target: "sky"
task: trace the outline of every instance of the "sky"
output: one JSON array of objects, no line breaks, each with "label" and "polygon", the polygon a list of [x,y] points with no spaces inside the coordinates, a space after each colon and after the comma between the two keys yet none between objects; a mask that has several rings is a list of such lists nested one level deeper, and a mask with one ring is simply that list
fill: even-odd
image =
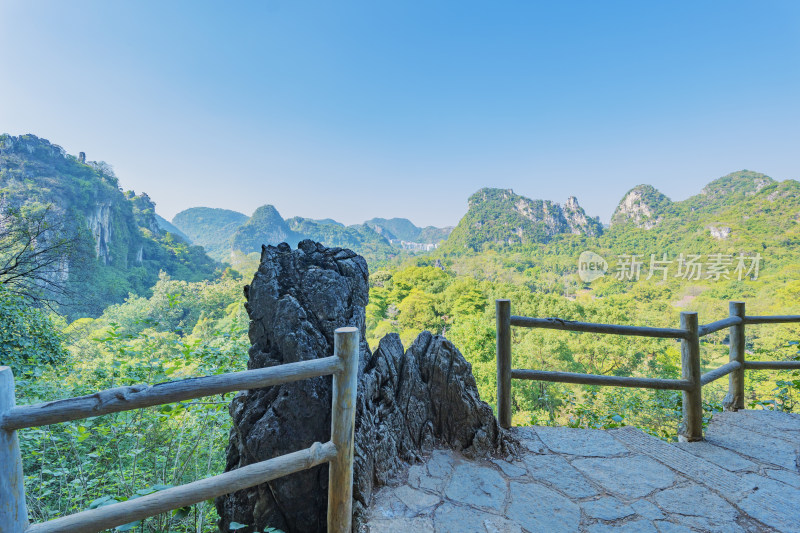
[{"label": "sky", "polygon": [[111,163],[124,188],[148,193],[167,220],[185,208],[203,206],[231,209],[249,214],[260,205],[273,204],[284,217],[333,218],[350,225],[375,217],[406,217],[418,225],[454,226],[467,210],[468,197],[482,187],[511,188],[520,195],[562,202],[574,194],[588,213],[607,223],[621,197],[636,184],[650,183],[676,201],[696,194],[711,180],[745,167],[779,179],[800,179],[800,1],[571,1],[567,2],[475,1],[270,1],[246,2],[74,0],[0,0],[0,133],[34,133],[74,153]]}]

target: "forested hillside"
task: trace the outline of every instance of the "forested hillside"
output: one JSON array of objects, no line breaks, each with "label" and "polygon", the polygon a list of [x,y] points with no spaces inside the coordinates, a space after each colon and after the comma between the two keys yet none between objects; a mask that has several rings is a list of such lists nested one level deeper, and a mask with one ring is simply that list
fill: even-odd
[{"label": "forested hillside", "polygon": [[[70,317],[99,315],[108,305],[122,301],[129,293],[144,294],[153,286],[162,270],[179,279],[195,281],[213,277],[219,266],[198,247],[190,245],[159,226],[155,213],[155,205],[147,195],[123,190],[110,165],[67,154],[62,148],[34,135],[13,136],[0,135],[0,208],[8,221],[15,220],[18,228],[25,228],[28,232],[41,229],[31,250],[38,254],[47,247],[46,242],[63,242],[58,256],[51,256],[35,286],[41,299],[55,301],[60,309]],[[14,224],[5,224],[5,236],[19,244],[22,234],[8,234]],[[16,257],[13,252],[5,259]]]},{"label": "forested hillside", "polygon": [[173,217],[172,223],[189,237],[193,243],[202,246],[210,256],[219,261],[227,260],[231,250],[230,242],[237,229],[249,219],[246,215],[232,210],[203,207],[195,207],[180,212]]},{"label": "forested hillside", "polygon": [[390,219],[378,218],[373,218],[364,223],[370,227],[390,241],[403,241],[422,244],[436,244],[446,239],[453,229],[452,227],[439,228],[432,226],[422,227],[418,227],[406,218],[394,218]]},{"label": "forested hillside", "polygon": [[[601,233],[599,224],[587,217],[588,224],[570,226],[564,209],[547,202],[532,201],[499,189],[483,189],[470,198],[470,209],[444,246],[397,269],[372,271],[370,301],[367,311],[371,344],[388,332],[397,332],[407,343],[421,328],[442,332],[462,349],[471,362],[483,397],[492,403],[495,399],[494,338],[494,299],[511,298],[513,314],[624,324],[677,327],[680,311],[698,311],[702,324],[727,316],[728,300],[745,300],[751,314],[800,314],[800,183],[790,180],[779,182],[756,172],[740,171],[711,182],[699,194],[681,202],[673,202],[650,186],[637,186],[622,199],[609,228]],[[553,423],[595,427],[634,424],[666,438],[674,438],[681,395],[675,393],[581,387],[558,384],[514,382],[515,424]],[[513,367],[656,377],[677,377],[680,373],[679,346],[672,342],[521,329],[514,332]],[[797,357],[793,342],[800,339],[800,329],[796,325],[749,328],[749,356],[756,359]],[[749,401],[783,409],[794,409],[800,383],[772,371],[749,375]],[[728,358],[725,333],[719,333],[703,341],[704,368],[712,368]],[[599,254],[608,264],[602,277],[585,281],[579,275],[579,257],[584,250]],[[721,405],[723,384],[713,384],[707,392],[709,415]]]},{"label": "forested hillside", "polygon": [[478,251],[489,245],[510,245],[538,243],[547,243],[556,236],[570,234],[596,236],[602,234],[602,226],[598,219],[588,217],[575,198],[571,196],[563,206],[547,200],[532,200],[516,194],[511,190],[485,188],[478,191],[469,198],[469,210],[452,232],[444,245],[446,251],[458,253],[465,250]]}]

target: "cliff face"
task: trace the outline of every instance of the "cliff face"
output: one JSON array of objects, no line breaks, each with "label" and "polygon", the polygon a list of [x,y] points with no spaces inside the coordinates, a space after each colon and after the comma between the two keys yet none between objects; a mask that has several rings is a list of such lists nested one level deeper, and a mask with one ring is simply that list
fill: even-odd
[{"label": "cliff face", "polygon": [[485,188],[478,191],[469,198],[469,210],[447,239],[446,245],[449,249],[456,250],[466,248],[478,250],[486,243],[511,245],[533,243],[545,243],[560,234],[572,234],[594,236],[602,234],[602,226],[597,218],[588,217],[575,197],[570,197],[564,206],[548,200],[534,200],[515,194],[513,190]]},{"label": "cliff face", "polygon": [[[161,269],[172,275],[199,274],[201,278],[213,275],[215,267],[198,246],[179,255],[175,253],[175,239],[159,227],[155,212],[155,205],[145,193],[137,195],[131,191],[123,192],[110,165],[69,155],[60,147],[33,135],[13,136],[0,134],[0,185],[5,205],[51,205],[53,215],[67,230],[76,244],[72,255],[65,257],[61,269],[67,282],[76,285],[70,290],[76,296],[68,303],[72,313],[82,316],[96,314],[109,304],[121,301],[129,292],[143,293],[155,282]],[[132,267],[144,267],[144,273],[131,271]]]}]

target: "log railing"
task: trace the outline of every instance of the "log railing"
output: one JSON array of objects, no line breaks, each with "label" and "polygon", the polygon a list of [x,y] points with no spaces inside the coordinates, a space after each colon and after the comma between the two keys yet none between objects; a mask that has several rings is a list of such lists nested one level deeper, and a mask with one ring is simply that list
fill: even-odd
[{"label": "log railing", "polygon": [[[681,312],[679,329],[630,326],[580,322],[551,318],[534,318],[511,315],[510,300],[496,300],[497,350],[497,404],[499,424],[505,428],[511,427],[511,379],[521,379],[579,384],[677,390],[683,393],[683,418],[678,437],[685,441],[702,440],[702,387],[724,376],[729,375],[729,390],[723,402],[725,410],[744,409],[744,371],[748,369],[800,369],[800,361],[745,361],[745,324],[800,323],[800,315],[780,316],[746,316],[744,302],[729,302],[729,318],[699,326],[696,312]],[[599,375],[511,368],[511,326],[521,327],[555,329],[576,332],[681,339],[681,379],[666,379]],[[730,341],[729,362],[704,374],[700,374],[700,337],[725,329],[729,329]]]},{"label": "log railing", "polygon": [[[334,356],[266,368],[164,383],[152,386],[140,385],[110,389],[86,396],[27,406],[15,406],[14,379],[10,368],[0,365],[0,531],[4,533],[52,533],[71,532],[94,533],[264,483],[271,480],[329,462],[328,532],[350,533],[352,514],[353,443],[359,348],[358,328],[346,327],[335,330]],[[230,392],[266,387],[331,374],[333,378],[331,440],[323,444],[315,442],[311,447],[214,476],[145,496],[32,525],[28,523],[25,499],[23,469],[16,430]]]}]

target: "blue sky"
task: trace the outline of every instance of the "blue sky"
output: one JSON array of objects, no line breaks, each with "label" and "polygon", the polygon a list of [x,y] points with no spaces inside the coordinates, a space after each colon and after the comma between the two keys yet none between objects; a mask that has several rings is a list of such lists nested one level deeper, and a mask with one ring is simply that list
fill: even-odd
[{"label": "blue sky", "polygon": [[149,193],[166,219],[191,206],[223,207],[250,214],[257,206],[271,202],[284,216],[329,217],[351,224],[375,217],[405,216],[419,225],[454,225],[466,211],[469,194],[484,186],[510,188],[526,196],[563,202],[574,194],[589,213],[607,221],[624,193],[637,184],[649,182],[676,201],[697,193],[706,182],[744,167],[782,179],[800,179],[800,1],[583,2],[369,1],[160,2],[3,0],[0,4],[0,133],[35,133],[75,153],[112,163],[124,187]]}]

